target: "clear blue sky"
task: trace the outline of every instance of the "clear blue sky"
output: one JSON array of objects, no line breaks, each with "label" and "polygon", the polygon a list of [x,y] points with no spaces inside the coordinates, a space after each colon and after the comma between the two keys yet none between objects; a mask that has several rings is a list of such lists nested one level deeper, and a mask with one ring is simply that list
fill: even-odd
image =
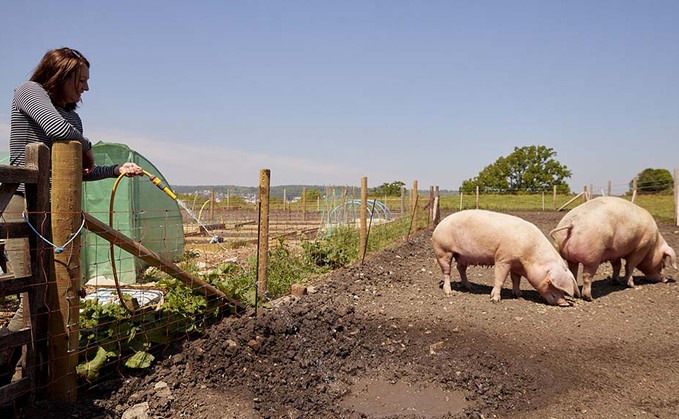
[{"label": "clear blue sky", "polygon": [[258,185],[259,169],[270,168],[272,185],[299,184],[358,185],[365,175],[370,187],[401,179],[409,187],[415,179],[423,190],[434,185],[451,190],[518,146],[543,145],[555,149],[558,160],[572,170],[571,187],[577,192],[590,183],[598,191],[612,181],[615,191],[623,192],[630,179],[647,167],[673,169],[679,166],[679,1],[642,0],[508,1],[368,1],[150,1],[128,0],[111,2],[6,1],[0,5],[0,99],[0,151],[8,148],[10,101],[14,87],[26,80],[46,50],[66,46],[78,49],[92,61],[90,91],[84,94],[80,112],[88,138],[125,143],[151,160],[173,185],[214,184]]}]

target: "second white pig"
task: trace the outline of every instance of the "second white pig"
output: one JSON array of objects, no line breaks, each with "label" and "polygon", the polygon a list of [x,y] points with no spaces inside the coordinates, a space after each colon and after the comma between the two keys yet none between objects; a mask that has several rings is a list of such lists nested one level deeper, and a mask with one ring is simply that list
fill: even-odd
[{"label": "second white pig", "polygon": [[440,222],[433,232],[432,241],[435,254],[444,276],[444,291],[448,296],[451,292],[450,275],[453,258],[455,259],[463,288],[469,289],[470,285],[466,273],[467,267],[471,265],[494,266],[494,285],[490,296],[493,301],[499,301],[502,287],[508,274],[511,274],[514,296],[520,296],[520,277],[526,277],[529,282],[550,305],[569,306],[564,297],[564,293],[572,296],[577,290],[576,282],[566,263],[543,233],[533,224],[516,216],[484,210],[465,210],[450,215]]}]

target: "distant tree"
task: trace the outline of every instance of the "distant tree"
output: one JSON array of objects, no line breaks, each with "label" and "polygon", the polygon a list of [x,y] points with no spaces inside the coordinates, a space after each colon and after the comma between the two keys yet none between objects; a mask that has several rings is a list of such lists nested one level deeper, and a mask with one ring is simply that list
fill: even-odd
[{"label": "distant tree", "polygon": [[[647,168],[637,175],[637,191],[640,193],[655,193],[668,192],[673,190],[673,175],[666,169],[659,169]],[[633,180],[630,183],[630,191],[633,187]]]},{"label": "distant tree", "polygon": [[311,200],[317,199],[320,197],[320,193],[317,189],[313,188],[308,188],[310,189],[306,189],[306,199]]},{"label": "distant tree", "polygon": [[522,192],[537,192],[551,190],[555,185],[559,193],[570,193],[570,189],[565,180],[571,177],[572,173],[566,166],[555,160],[556,153],[553,149],[543,146],[528,146],[520,148],[516,146],[509,156],[499,158],[492,164],[484,168],[477,177],[463,181],[460,190],[464,192],[474,192],[478,184],[481,192],[513,193]]},{"label": "distant tree", "polygon": [[401,181],[395,181],[390,183],[385,183],[373,189],[373,194],[376,195],[399,196],[401,193],[401,188],[406,184]]}]

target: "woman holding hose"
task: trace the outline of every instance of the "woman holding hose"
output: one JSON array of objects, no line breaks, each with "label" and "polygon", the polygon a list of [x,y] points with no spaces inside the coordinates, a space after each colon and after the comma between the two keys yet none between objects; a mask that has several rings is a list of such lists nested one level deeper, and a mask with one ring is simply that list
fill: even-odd
[{"label": "woman holding hose", "polygon": [[[130,177],[143,175],[143,169],[132,162],[110,166],[95,166],[92,151],[92,144],[83,134],[82,122],[76,110],[82,94],[89,90],[90,63],[79,51],[69,48],[60,48],[47,51],[33,73],[29,81],[24,82],[15,89],[11,106],[10,149],[10,166],[25,166],[25,152],[27,143],[42,142],[51,147],[53,141],[64,140],[76,140],[82,144],[82,160],[83,180],[88,181],[117,177],[123,174]],[[13,273],[17,277],[30,275],[26,239],[8,239],[5,250]],[[21,351],[16,347],[12,353],[0,353],[0,386],[9,383]],[[3,215],[6,221],[20,221],[25,207],[23,183],[12,198]],[[28,326],[28,319],[23,318],[23,298],[19,309],[7,326],[0,328],[0,335],[17,331]]]}]

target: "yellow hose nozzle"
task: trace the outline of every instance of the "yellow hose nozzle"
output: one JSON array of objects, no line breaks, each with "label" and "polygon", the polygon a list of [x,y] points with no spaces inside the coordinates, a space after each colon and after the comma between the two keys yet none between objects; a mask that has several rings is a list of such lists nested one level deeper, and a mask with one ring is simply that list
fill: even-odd
[{"label": "yellow hose nozzle", "polygon": [[156,176],[144,171],[144,172],[149,178],[154,185],[164,192],[171,198],[176,201],[177,197],[174,193],[161,179]]}]

